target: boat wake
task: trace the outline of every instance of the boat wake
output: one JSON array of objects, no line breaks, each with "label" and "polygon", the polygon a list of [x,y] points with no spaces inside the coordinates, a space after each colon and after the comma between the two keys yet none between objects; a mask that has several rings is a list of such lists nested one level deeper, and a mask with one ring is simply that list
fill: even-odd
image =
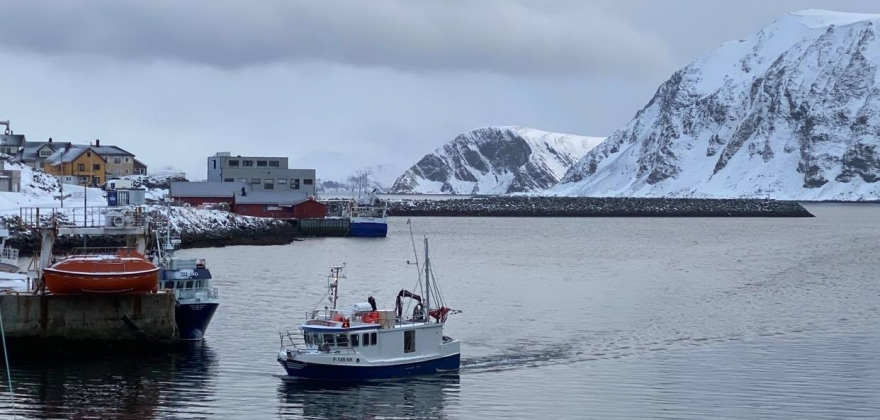
[{"label": "boat wake", "polygon": [[[597,340],[587,346],[568,344],[558,344],[551,347],[545,346],[539,347],[522,344],[517,348],[506,349],[498,354],[461,359],[461,372],[477,373],[507,371],[528,368],[618,359],[683,348],[697,347],[732,341],[748,340],[752,335],[735,334],[726,336],[700,337],[676,337],[658,340],[616,339]],[[769,336],[788,335],[781,332],[769,332],[758,336]]]}]

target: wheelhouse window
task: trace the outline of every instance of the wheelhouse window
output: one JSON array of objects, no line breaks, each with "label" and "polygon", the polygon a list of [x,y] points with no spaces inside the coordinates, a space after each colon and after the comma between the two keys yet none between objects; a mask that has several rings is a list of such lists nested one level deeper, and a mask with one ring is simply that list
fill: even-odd
[{"label": "wheelhouse window", "polygon": [[323,334],[323,343],[326,344],[331,345],[331,346],[335,344],[334,335],[332,334]]},{"label": "wheelhouse window", "polygon": [[185,288],[188,289],[192,289],[193,285],[193,281],[190,280],[185,283]]},{"label": "wheelhouse window", "polygon": [[404,353],[411,353],[415,351],[415,330],[409,330],[404,332]]},{"label": "wheelhouse window", "polygon": [[371,344],[370,337],[370,333],[364,333],[363,336],[363,345],[364,347],[372,345]]},{"label": "wheelhouse window", "polygon": [[351,348],[352,347],[358,347],[359,345],[359,338],[360,338],[359,334],[352,334],[350,337]]},{"label": "wheelhouse window", "polygon": [[336,337],[336,345],[339,347],[348,347],[348,335],[346,334],[337,334]]},{"label": "wheelhouse window", "polygon": [[311,346],[312,344],[312,335],[309,333],[304,333],[304,343],[305,341],[306,345]]}]

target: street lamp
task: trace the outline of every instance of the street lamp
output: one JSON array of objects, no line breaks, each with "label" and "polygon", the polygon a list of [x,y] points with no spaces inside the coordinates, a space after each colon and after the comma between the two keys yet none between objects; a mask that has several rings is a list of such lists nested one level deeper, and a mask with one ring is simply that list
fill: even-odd
[{"label": "street lamp", "polygon": [[[61,180],[60,180],[61,208],[63,208],[64,198],[64,192],[63,188],[64,182],[64,176],[65,178],[63,167],[64,169],[64,158],[67,151],[69,150],[70,144],[66,144],[62,149],[61,158],[60,174]],[[73,172],[72,167],[71,169],[71,175]]]}]

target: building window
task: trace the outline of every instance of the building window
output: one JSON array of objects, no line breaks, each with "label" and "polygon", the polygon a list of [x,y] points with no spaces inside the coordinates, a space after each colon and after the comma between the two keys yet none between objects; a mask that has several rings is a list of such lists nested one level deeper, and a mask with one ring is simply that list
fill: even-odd
[{"label": "building window", "polygon": [[249,160],[243,160],[242,162],[242,166],[247,167],[253,167],[253,161]]},{"label": "building window", "polygon": [[280,162],[276,160],[270,160],[268,163],[270,167],[280,167]]},{"label": "building window", "polygon": [[249,181],[245,178],[241,178],[240,180],[239,178],[239,182],[243,183],[247,183]]},{"label": "building window", "polygon": [[101,165],[99,164],[93,164],[92,166],[92,170],[95,171],[100,171],[101,169]]},{"label": "building window", "polygon": [[129,174],[129,170],[127,169],[125,169],[124,172],[125,174]]},{"label": "building window", "polygon": [[264,179],[264,189],[265,189],[269,190],[274,189],[274,179]]},{"label": "building window", "polygon": [[415,330],[409,330],[404,332],[404,353],[411,353],[415,351]]},{"label": "building window", "polygon": [[253,184],[260,184],[260,179],[258,178],[252,178],[250,183]]},{"label": "building window", "polygon": [[39,155],[41,157],[47,157],[49,156],[54,152],[50,149],[42,149],[44,150],[40,150]]},{"label": "building window", "polygon": [[299,179],[291,179],[290,182],[290,189],[299,189]]},{"label": "building window", "polygon": [[228,182],[230,183],[234,182],[234,178],[224,178],[224,182]]},{"label": "building window", "polygon": [[257,167],[266,167],[267,165],[267,161],[263,160],[258,160],[257,163]]},{"label": "building window", "polygon": [[303,179],[303,184],[306,185],[313,185],[313,179]]},{"label": "building window", "polygon": [[231,167],[239,167],[239,160],[229,160],[228,162],[228,166]]},{"label": "building window", "polygon": [[124,160],[125,163],[131,163],[131,158],[129,157],[125,157]]},{"label": "building window", "polygon": [[82,172],[85,171],[85,164],[81,163],[77,165],[77,170]]},{"label": "building window", "polygon": [[287,179],[277,179],[277,184],[282,185],[286,185],[287,183]]},{"label": "building window", "polygon": [[113,160],[113,164],[117,164],[117,165],[122,163],[122,158],[120,157],[114,157]]}]

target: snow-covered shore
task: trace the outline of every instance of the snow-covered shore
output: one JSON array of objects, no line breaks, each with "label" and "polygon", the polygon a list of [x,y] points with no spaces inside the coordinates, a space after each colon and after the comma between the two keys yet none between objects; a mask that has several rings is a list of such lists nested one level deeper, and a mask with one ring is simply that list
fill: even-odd
[{"label": "snow-covered shore", "polygon": [[[24,255],[35,251],[39,241],[35,233],[30,230],[22,217],[26,218],[27,211],[21,208],[40,208],[43,213],[58,212],[73,220],[87,212],[98,214],[89,217],[101,218],[101,213],[109,209],[101,210],[92,208],[108,206],[103,190],[71,185],[61,185],[55,177],[12,160],[5,163],[6,170],[17,170],[21,172],[21,192],[0,192],[0,220],[9,228],[11,235],[9,245],[18,248]],[[229,212],[188,207],[169,207],[159,204],[146,204],[144,210],[155,222],[169,222],[175,231],[181,234],[182,247],[223,246],[245,244],[281,244],[293,240],[294,230],[287,221],[238,215]],[[162,183],[149,175],[132,181],[154,193],[148,199],[160,198],[163,192]],[[89,238],[89,246],[116,246],[117,239],[112,238],[93,238]],[[59,248],[82,246],[81,238],[60,239],[56,244]]]}]

